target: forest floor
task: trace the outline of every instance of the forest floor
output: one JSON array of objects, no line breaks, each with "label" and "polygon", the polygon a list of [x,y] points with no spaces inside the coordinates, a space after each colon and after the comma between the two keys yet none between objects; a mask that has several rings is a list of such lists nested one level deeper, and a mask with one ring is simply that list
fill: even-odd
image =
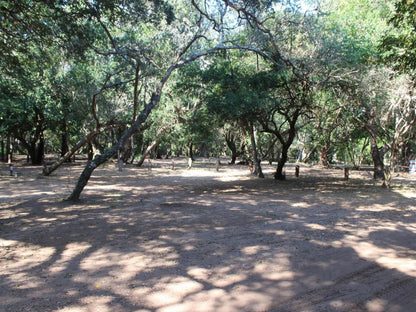
[{"label": "forest floor", "polygon": [[264,164],[265,180],[250,176],[247,167],[223,165],[216,171],[215,160],[199,159],[191,169],[186,169],[186,161],[177,159],[175,171],[170,169],[170,161],[152,161],[152,169],[147,161],[145,167],[126,166],[120,173],[113,162],[95,171],[79,202],[71,203],[64,201],[71,191],[83,167],[83,163],[66,164],[50,177],[41,177],[41,168],[16,164],[17,177],[9,177],[7,164],[0,164],[0,311],[143,312],[313,311],[370,311],[414,311],[416,304],[416,176],[403,173],[394,177],[393,189],[383,189],[371,179],[371,172],[351,171],[349,181],[343,180],[343,170],[331,170],[301,165],[299,179],[293,176],[294,166],[287,166],[287,181],[275,181],[272,177],[274,167]]}]

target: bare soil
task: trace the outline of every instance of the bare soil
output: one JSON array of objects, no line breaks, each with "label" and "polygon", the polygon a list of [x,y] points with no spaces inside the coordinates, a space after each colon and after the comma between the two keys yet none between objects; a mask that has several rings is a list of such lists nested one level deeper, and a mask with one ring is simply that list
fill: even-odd
[{"label": "bare soil", "polygon": [[170,169],[170,161],[154,161],[143,168],[128,165],[120,173],[113,163],[96,170],[79,202],[74,204],[65,201],[83,167],[83,163],[67,164],[50,177],[41,177],[39,168],[16,164],[17,177],[9,177],[8,165],[0,165],[0,311],[142,312],[233,311],[370,311],[416,311],[416,176],[403,173],[395,177],[393,189],[383,189],[371,179],[371,172],[351,171],[349,181],[343,180],[343,170],[329,170],[301,165],[299,178],[294,177],[294,167],[287,166],[287,181],[272,180],[273,167],[264,164],[265,180],[250,176],[247,167],[223,165],[216,171],[215,160],[199,159],[191,169],[186,169],[186,160],[176,160],[175,170]]}]

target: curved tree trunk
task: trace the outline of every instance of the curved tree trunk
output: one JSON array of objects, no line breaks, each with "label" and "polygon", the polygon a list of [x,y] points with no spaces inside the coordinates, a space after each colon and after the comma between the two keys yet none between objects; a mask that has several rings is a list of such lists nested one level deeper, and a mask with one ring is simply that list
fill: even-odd
[{"label": "curved tree trunk", "polygon": [[145,160],[154,148],[156,147],[159,140],[164,133],[169,130],[174,126],[176,125],[178,121],[176,120],[175,120],[166,125],[160,129],[158,131],[155,138],[152,142],[146,149],[142,156],[139,160],[137,166],[141,167],[143,164]]},{"label": "curved tree trunk", "polygon": [[141,167],[148,156],[151,152],[156,146],[158,142],[158,141],[156,138],[146,149],[145,151],[139,160],[137,164],[138,167]]},{"label": "curved tree trunk", "polygon": [[[48,167],[45,166],[43,170],[43,175],[47,176],[49,175],[57,169],[64,163],[68,161],[75,153],[85,145],[90,142],[94,137],[100,133],[100,130],[96,130],[91,132],[77,143],[71,150],[67,151],[59,161]],[[89,156],[89,160],[92,160],[92,157]]]},{"label": "curved tree trunk", "polygon": [[73,201],[78,200],[83,190],[87,184],[94,170],[99,166],[107,161],[115,155],[122,148],[124,144],[133,134],[137,132],[147,119],[149,115],[155,106],[159,103],[163,86],[167,80],[171,73],[171,71],[160,83],[155,93],[154,92],[150,101],[141,112],[132,126],[124,132],[119,141],[103,154],[95,156],[93,161],[87,163],[87,164],[80,176],[76,185],[68,200]]},{"label": "curved tree trunk", "polygon": [[238,154],[237,151],[237,149],[235,141],[235,137],[231,133],[227,133],[225,136],[226,143],[231,152],[231,160],[230,164],[235,164],[236,159]]},{"label": "curved tree trunk", "polygon": [[[204,56],[215,53],[220,50],[224,50],[228,48],[221,44],[220,45],[208,50],[193,54],[180,60],[175,61],[172,65],[168,67],[163,77],[152,94],[150,101],[143,109],[130,128],[125,131],[117,143],[102,155],[96,155],[93,161],[88,163],[81,174],[75,187],[68,200],[75,201],[79,199],[80,195],[87,184],[95,168],[104,163],[109,159],[114,156],[117,152],[132,135],[138,131],[141,126],[145,123],[152,110],[157,106],[160,100],[164,86],[174,71],[180,67]],[[178,55],[183,56],[187,50],[191,48],[192,44],[200,38],[198,34],[185,46],[183,51]]]},{"label": "curved tree trunk", "polygon": [[291,144],[284,144],[283,146],[282,144],[282,149],[280,158],[279,158],[275,174],[274,173],[274,178],[278,180],[285,180],[286,178],[286,177],[283,171],[284,166],[286,163],[288,159],[288,152],[290,145]]}]

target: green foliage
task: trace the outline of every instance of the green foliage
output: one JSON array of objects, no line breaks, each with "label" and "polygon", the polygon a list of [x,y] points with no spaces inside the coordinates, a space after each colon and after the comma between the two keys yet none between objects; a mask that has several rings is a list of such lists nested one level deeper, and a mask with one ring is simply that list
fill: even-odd
[{"label": "green foliage", "polygon": [[395,4],[393,15],[389,22],[393,29],[387,33],[386,33],[380,46],[380,50],[384,58],[384,61],[394,66],[398,70],[402,72],[413,72],[416,68],[416,36],[415,32],[416,22],[416,7],[413,0],[397,0]]},{"label": "green foliage", "polygon": [[[198,8],[181,1],[145,1],[105,0],[101,1],[25,0],[20,1],[0,0],[0,131],[2,135],[11,135],[30,146],[42,132],[57,150],[63,135],[67,135],[72,146],[89,131],[111,124],[115,128],[95,139],[95,143],[103,148],[116,140],[149,101],[167,67],[175,60],[220,44],[232,48],[187,64],[165,86],[166,93],[150,119],[151,125],[140,137],[145,142],[151,142],[163,126],[178,118],[183,122],[169,134],[164,135],[161,142],[172,140],[179,146],[204,144],[221,146],[219,128],[246,128],[253,125],[281,136],[298,131],[318,148],[330,144],[334,153],[351,149],[354,144],[339,141],[340,137],[347,136],[364,143],[363,124],[370,122],[379,126],[380,140],[391,136],[393,121],[383,121],[381,115],[391,94],[388,72],[379,63],[381,50],[386,60],[400,69],[410,71],[415,69],[415,9],[412,0],[396,1],[393,16],[389,16],[392,6],[388,0],[321,0],[320,10],[304,11],[315,6],[313,0],[308,7],[301,1],[266,1],[260,0],[239,2],[215,1],[206,6],[200,0]],[[259,139],[260,149],[266,150],[273,136],[263,135]],[[387,34],[384,38],[380,51],[379,46],[383,34]],[[181,54],[189,42],[189,49]]]}]

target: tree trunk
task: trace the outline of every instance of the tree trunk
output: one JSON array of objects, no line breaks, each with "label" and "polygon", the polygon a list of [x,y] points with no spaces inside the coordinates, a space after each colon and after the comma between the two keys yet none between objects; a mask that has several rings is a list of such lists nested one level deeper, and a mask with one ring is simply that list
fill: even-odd
[{"label": "tree trunk", "polygon": [[[63,157],[64,157],[67,152],[68,154],[69,149],[67,137],[67,133],[62,133],[61,138],[61,151],[60,156]],[[69,157],[68,162],[70,162],[70,158]]]},{"label": "tree trunk", "polygon": [[94,147],[92,143],[93,142],[88,142],[88,153],[87,157],[88,161],[92,161],[94,157]]},{"label": "tree trunk", "polygon": [[141,167],[148,156],[155,147],[157,145],[158,141],[156,138],[147,148],[139,160],[137,164],[138,167]]},{"label": "tree trunk", "polygon": [[311,159],[316,150],[316,147],[313,147],[307,154],[303,160],[303,163],[308,163]]},{"label": "tree trunk", "polygon": [[193,147],[193,143],[191,143],[193,142],[189,143],[188,148],[188,157],[192,160],[194,160]]},{"label": "tree trunk", "polygon": [[1,141],[1,161],[4,162],[5,162],[5,146],[4,141],[2,136]]},{"label": "tree trunk", "polygon": [[376,180],[385,180],[384,169],[384,163],[383,159],[384,155],[385,152],[381,149],[379,149],[377,145],[376,138],[371,135],[370,134],[371,151],[371,155],[373,160],[374,168],[374,174],[373,178]]},{"label": "tree trunk", "polygon": [[199,147],[199,155],[202,157],[206,157],[204,158],[208,157],[209,154],[207,144],[204,142],[202,142]]},{"label": "tree trunk", "polygon": [[89,142],[101,131],[92,131],[92,132],[82,139],[70,150],[57,162],[53,164],[53,165],[49,167],[45,167],[43,171],[43,175],[47,176],[49,175],[57,169],[64,163],[68,161],[74,154],[86,144],[88,143],[89,145],[88,160],[92,162],[93,156],[93,148],[91,143]]},{"label": "tree trunk", "polygon": [[6,142],[6,148],[7,162],[10,163],[13,161],[12,149],[10,148],[11,144],[11,140],[10,135],[7,135]]},{"label": "tree trunk", "polygon": [[319,153],[320,165],[326,168],[329,168],[330,166],[330,164],[328,155],[329,151],[329,144],[327,141],[324,146],[323,146],[318,149]]},{"label": "tree trunk", "polygon": [[28,151],[29,153],[32,165],[40,165],[43,163],[44,155],[44,140],[43,135],[41,135],[38,143],[34,142],[30,147]]},{"label": "tree trunk", "polygon": [[[63,157],[67,154],[69,150],[68,141],[68,136],[67,127],[65,119],[62,120],[62,124],[61,143],[61,152],[60,156]],[[70,158],[69,157],[67,161],[70,162]]]},{"label": "tree trunk", "polygon": [[236,159],[238,154],[237,152],[237,148],[235,143],[235,139],[233,135],[229,134],[227,134],[225,138],[226,142],[227,145],[231,152],[231,160],[230,164],[235,164]]},{"label": "tree trunk", "polygon": [[249,125],[249,134],[251,142],[252,148],[253,169],[253,170],[252,174],[257,176],[260,178],[264,178],[264,175],[262,171],[261,165],[260,163],[261,161],[262,160],[258,159],[257,150],[256,139],[255,134],[254,125]]},{"label": "tree trunk", "polygon": [[286,178],[286,177],[283,171],[284,166],[287,161],[288,157],[288,150],[290,146],[290,144],[283,144],[282,147],[280,158],[279,158],[275,174],[274,173],[274,178],[278,180],[285,180]]},{"label": "tree trunk", "polygon": [[150,102],[144,108],[141,112],[132,126],[125,131],[117,143],[107,150],[104,154],[95,156],[93,161],[88,162],[86,166],[81,174],[75,187],[68,199],[70,201],[74,201],[78,200],[83,190],[87,184],[94,170],[99,166],[107,161],[112,157],[117,154],[117,151],[121,149],[126,141],[135,133],[140,130],[141,127],[147,119],[149,115],[155,106],[159,103],[163,86],[169,76],[168,74],[161,82],[154,94],[153,92]]}]

